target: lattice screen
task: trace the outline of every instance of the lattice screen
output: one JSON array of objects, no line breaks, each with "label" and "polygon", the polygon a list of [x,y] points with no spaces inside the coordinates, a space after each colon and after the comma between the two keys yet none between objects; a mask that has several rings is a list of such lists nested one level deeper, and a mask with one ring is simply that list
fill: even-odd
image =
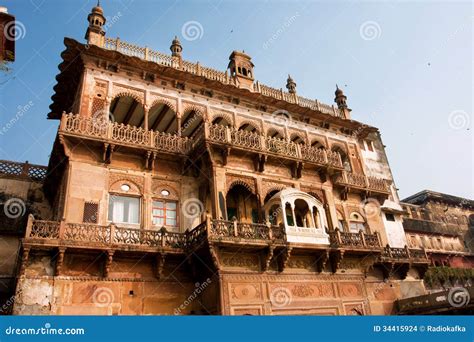
[{"label": "lattice screen", "polygon": [[88,223],[97,223],[98,221],[98,211],[99,207],[98,203],[92,202],[85,202],[84,205],[83,218],[83,222]]}]

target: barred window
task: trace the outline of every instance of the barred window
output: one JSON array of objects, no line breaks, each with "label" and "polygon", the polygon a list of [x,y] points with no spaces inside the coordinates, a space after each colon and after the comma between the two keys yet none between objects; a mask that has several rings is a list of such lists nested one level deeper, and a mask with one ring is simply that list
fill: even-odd
[{"label": "barred window", "polygon": [[85,202],[84,204],[83,217],[83,222],[88,223],[98,223],[98,203],[92,202]]}]

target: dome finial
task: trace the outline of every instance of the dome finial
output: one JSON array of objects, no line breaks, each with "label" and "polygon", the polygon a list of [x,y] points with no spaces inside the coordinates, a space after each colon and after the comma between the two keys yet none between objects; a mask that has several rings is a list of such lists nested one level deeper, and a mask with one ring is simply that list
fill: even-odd
[{"label": "dome finial", "polygon": [[287,82],[286,84],[286,88],[287,88],[289,93],[295,94],[296,92],[296,84],[294,80],[292,78],[290,74],[288,74]]},{"label": "dome finial", "polygon": [[97,5],[92,8],[87,18],[89,25],[86,33],[85,38],[88,44],[98,45],[99,46],[103,46],[104,37],[106,32],[103,29],[104,24],[105,26],[106,20],[102,7],[100,5],[100,0],[98,0]]},{"label": "dome finial", "polygon": [[172,56],[175,57],[181,58],[182,46],[176,34],[174,38],[170,47],[171,53],[172,51]]}]

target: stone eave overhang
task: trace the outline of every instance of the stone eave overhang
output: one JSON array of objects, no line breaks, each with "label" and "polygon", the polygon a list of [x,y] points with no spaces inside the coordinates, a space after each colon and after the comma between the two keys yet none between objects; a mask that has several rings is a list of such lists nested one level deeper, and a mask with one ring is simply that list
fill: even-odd
[{"label": "stone eave overhang", "polygon": [[424,190],[406,198],[401,201],[403,203],[418,205],[424,204],[430,201],[436,202],[440,202],[453,205],[455,206],[459,206],[467,208],[474,209],[474,201],[472,200],[455,196],[428,190]]},{"label": "stone eave overhang", "polygon": [[52,97],[53,102],[50,106],[51,111],[48,115],[48,119],[60,119],[62,112],[71,110],[73,99],[70,91],[63,91],[64,87],[70,82],[71,77],[76,77],[71,66],[79,62],[83,68],[87,59],[101,59],[108,60],[112,65],[117,63],[121,65],[179,80],[192,83],[236,98],[241,98],[253,103],[277,108],[309,118],[330,124],[334,124],[347,129],[355,131],[357,137],[378,131],[378,129],[354,120],[341,118],[334,116],[268,96],[243,88],[234,85],[224,84],[217,80],[213,80],[181,70],[144,60],[138,57],[128,56],[116,51],[106,49],[93,45],[86,45],[70,38],[64,38],[66,49],[62,53],[63,62],[59,65],[60,73],[56,78],[58,82],[54,88],[55,93]]}]

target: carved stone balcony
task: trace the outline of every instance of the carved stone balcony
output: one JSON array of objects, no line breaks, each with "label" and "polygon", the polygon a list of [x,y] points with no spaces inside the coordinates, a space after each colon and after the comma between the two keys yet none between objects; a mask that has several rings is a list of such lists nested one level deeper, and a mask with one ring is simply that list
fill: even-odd
[{"label": "carved stone balcony", "polygon": [[115,123],[96,118],[86,117],[78,115],[63,113],[59,129],[59,133],[64,135],[75,136],[100,141],[106,144],[126,146],[145,149],[151,152],[162,152],[186,155],[190,151],[192,144],[192,140],[188,138],[149,130],[145,130],[139,127]]},{"label": "carved stone balcony", "polygon": [[261,244],[268,245],[268,243],[285,243],[285,233],[283,227],[266,225],[267,224],[244,223],[236,221],[216,220],[208,220],[207,223],[208,227],[207,228],[208,239],[211,241],[226,242],[232,242],[230,243],[241,242],[247,244]]},{"label": "carved stone balcony", "polygon": [[246,151],[253,151],[257,153],[262,153],[280,158],[284,158],[292,160],[314,164],[335,169],[342,170],[343,166],[339,153],[324,149],[320,149],[309,146],[302,145],[289,141],[270,137],[247,131],[239,130],[221,125],[215,124],[206,124],[205,129],[205,136],[206,140],[212,143]]},{"label": "carved stone balcony", "polygon": [[112,224],[105,226],[87,223],[66,223],[63,221],[52,221],[36,220],[30,215],[23,244],[24,246],[61,247],[71,247],[89,249],[93,249],[137,251],[151,252],[164,251],[172,253],[182,253],[187,244],[187,235],[183,233],[176,233],[170,232],[165,229],[155,230],[149,230],[119,227]]},{"label": "carved stone balcony", "polygon": [[342,187],[347,190],[359,191],[364,192],[368,194],[373,194],[390,195],[390,185],[388,181],[384,179],[380,179],[375,177],[370,176],[366,176],[362,174],[358,174],[344,171],[334,177],[334,185]]},{"label": "carved stone balcony", "polygon": [[395,248],[388,246],[386,246],[383,251],[380,258],[382,262],[408,263],[420,263],[425,264],[429,263],[429,262],[425,249],[411,249],[406,246],[405,248]]},{"label": "carved stone balcony", "polygon": [[337,228],[335,230],[329,232],[330,238],[331,247],[340,249],[357,250],[367,250],[374,251],[381,250],[381,245],[379,236],[377,232],[371,234],[365,233],[361,231],[358,233],[342,232]]}]

